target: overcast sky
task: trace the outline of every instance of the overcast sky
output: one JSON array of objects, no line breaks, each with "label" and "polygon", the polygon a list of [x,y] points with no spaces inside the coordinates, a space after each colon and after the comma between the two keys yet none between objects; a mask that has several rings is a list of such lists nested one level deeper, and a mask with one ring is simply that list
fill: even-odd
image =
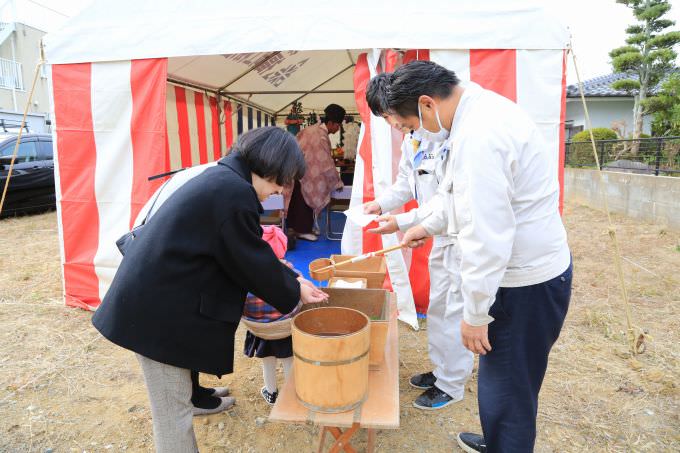
[{"label": "overcast sky", "polygon": [[[578,60],[581,77],[586,79],[610,73],[611,69],[608,53],[611,49],[625,44],[625,27],[633,22],[632,12],[623,5],[618,4],[613,0],[543,0],[542,2],[555,16],[560,17],[571,30],[573,46]],[[17,10],[18,20],[49,32],[59,28],[67,18],[76,14],[94,0],[17,0]],[[670,18],[676,21],[675,29],[680,31],[680,0],[670,0],[673,7],[670,13]],[[576,75],[570,58],[568,68],[568,84],[576,83]]]}]

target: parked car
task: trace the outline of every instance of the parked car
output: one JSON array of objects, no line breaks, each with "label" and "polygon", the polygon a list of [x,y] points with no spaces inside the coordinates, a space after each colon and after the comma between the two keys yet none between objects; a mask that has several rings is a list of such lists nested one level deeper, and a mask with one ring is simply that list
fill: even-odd
[{"label": "parked car", "polygon": [[[0,217],[4,217],[27,213],[42,212],[56,207],[55,194],[54,169],[52,139],[51,135],[33,134],[27,134],[22,136],[12,172],[5,202]],[[9,169],[17,138],[11,137],[0,142],[0,195],[6,182]]]}]

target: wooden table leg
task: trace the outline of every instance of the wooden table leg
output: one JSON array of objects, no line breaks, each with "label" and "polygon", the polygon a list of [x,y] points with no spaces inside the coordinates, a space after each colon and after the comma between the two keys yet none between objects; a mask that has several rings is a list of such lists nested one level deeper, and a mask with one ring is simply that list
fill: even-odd
[{"label": "wooden table leg", "polygon": [[321,425],[320,429],[319,438],[319,442],[318,446],[317,453],[323,453],[325,440],[327,432],[328,432],[327,427]]},{"label": "wooden table leg", "polygon": [[369,453],[374,453],[375,446],[376,440],[376,430],[374,429],[370,429],[370,427],[367,431],[368,438],[366,452]]},{"label": "wooden table leg", "polygon": [[328,453],[339,453],[341,449],[348,453],[356,453],[356,451],[351,445],[350,441],[353,435],[358,431],[360,426],[359,423],[354,423],[351,428],[348,429],[343,432],[339,428],[335,427],[327,427],[328,432],[330,432],[336,439],[334,443]]}]

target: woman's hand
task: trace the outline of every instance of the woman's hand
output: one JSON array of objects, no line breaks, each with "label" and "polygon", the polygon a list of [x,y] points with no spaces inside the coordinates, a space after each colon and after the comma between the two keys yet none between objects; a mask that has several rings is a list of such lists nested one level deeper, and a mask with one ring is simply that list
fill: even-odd
[{"label": "woman's hand", "polygon": [[369,215],[373,214],[378,215],[382,214],[382,209],[378,203],[374,201],[370,201],[372,202],[365,203],[363,206],[363,213]]},{"label": "woman's hand", "polygon": [[390,234],[395,232],[399,230],[398,224],[395,216],[389,215],[384,215],[379,217],[374,221],[379,223],[379,227],[367,230],[369,233],[378,234]]},{"label": "woman's hand", "polygon": [[317,288],[312,285],[307,285],[308,281],[305,280],[300,282],[300,288],[301,300],[303,304],[317,303],[326,302],[329,297],[326,293]]}]

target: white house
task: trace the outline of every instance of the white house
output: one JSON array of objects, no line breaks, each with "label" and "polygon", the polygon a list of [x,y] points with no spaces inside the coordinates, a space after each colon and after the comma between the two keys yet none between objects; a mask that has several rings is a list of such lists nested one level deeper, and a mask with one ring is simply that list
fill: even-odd
[{"label": "white house", "polygon": [[[612,89],[611,84],[617,80],[629,77],[628,75],[619,73],[598,77],[584,81],[584,92],[592,126],[599,127],[611,128],[614,123],[619,122],[625,123],[626,135],[633,133],[633,114],[634,98],[625,92]],[[585,116],[578,85],[574,84],[567,87],[565,128],[567,141],[575,134],[585,129]],[[651,116],[646,116],[643,121],[643,133],[651,134]]]}]

